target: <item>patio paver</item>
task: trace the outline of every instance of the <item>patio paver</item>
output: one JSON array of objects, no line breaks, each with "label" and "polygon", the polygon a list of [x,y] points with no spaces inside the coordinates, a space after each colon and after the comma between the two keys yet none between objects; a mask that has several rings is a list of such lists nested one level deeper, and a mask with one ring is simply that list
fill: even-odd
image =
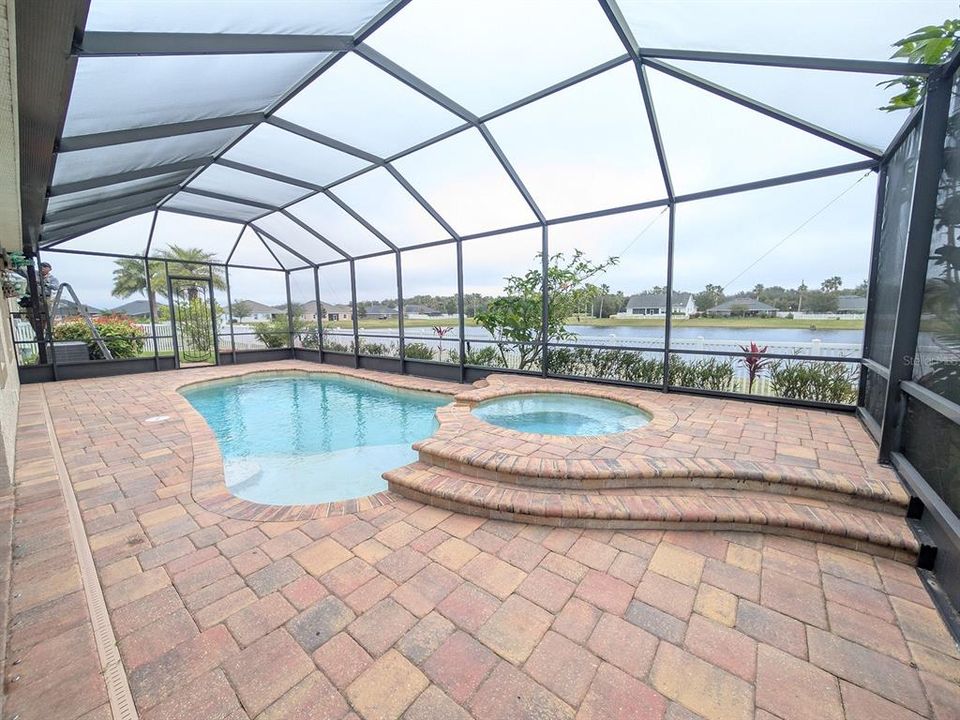
[{"label": "patio paver", "polygon": [[[756,532],[545,527],[448,513],[385,492],[377,501],[296,510],[301,518],[244,519],[225,503],[217,513],[192,488],[191,480],[215,464],[174,401],[174,388],[186,380],[231,375],[248,368],[217,368],[45,385],[56,433],[81,509],[102,585],[113,600],[110,615],[139,712],[143,718],[281,718],[303,713],[330,718],[521,718],[792,718],[815,710],[816,717],[949,719],[960,705],[960,652],[937,615],[917,573],[908,565],[854,550]],[[106,702],[93,643],[71,642],[90,630],[79,596],[53,468],[43,466],[41,388],[27,385],[23,390],[18,461],[13,589],[6,668],[22,678],[9,684],[5,712],[22,707],[22,717],[72,718],[103,708]],[[865,464],[869,455],[852,419],[823,414]],[[48,664],[40,650],[69,644],[69,663]],[[49,685],[47,667],[70,668],[60,684]],[[304,368],[305,363],[271,363],[271,369]],[[700,398],[683,398],[684,403],[727,403]],[[869,615],[858,623],[843,607]],[[429,382],[384,375],[391,382]],[[795,418],[807,411],[782,409]],[[144,423],[163,414],[169,421]]]}]

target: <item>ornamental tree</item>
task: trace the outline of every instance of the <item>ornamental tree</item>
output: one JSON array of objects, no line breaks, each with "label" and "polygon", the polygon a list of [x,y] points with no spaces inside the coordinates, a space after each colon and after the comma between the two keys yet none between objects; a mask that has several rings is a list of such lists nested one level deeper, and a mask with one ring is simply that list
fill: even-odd
[{"label": "ornamental tree", "polygon": [[604,288],[590,281],[620,261],[614,256],[601,263],[595,263],[585,258],[582,251],[576,249],[570,258],[559,252],[549,258],[547,274],[547,305],[546,328],[543,323],[543,293],[542,254],[537,253],[538,265],[521,276],[506,276],[503,295],[490,302],[487,308],[476,313],[474,322],[488,331],[497,342],[503,365],[507,367],[506,353],[516,350],[520,356],[519,369],[531,369],[538,366],[543,343],[572,340],[577,335],[566,328],[566,321],[582,307],[602,294]]}]

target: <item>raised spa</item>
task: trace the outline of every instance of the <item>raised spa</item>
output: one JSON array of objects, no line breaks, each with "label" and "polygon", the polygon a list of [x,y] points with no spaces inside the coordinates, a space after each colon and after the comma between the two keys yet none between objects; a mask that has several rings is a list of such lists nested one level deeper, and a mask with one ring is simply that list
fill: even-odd
[{"label": "raised spa", "polygon": [[374,382],[323,374],[290,374],[233,379],[204,384],[183,390],[183,395],[202,415],[215,434],[223,458],[226,487],[237,497],[260,503],[279,505],[320,503],[359,497],[387,489],[381,473],[417,460],[411,444],[432,434],[436,429],[435,409],[451,401],[447,396],[396,389]]},{"label": "raised spa", "polygon": [[649,423],[650,415],[639,408],[623,403],[580,395],[568,394],[534,393],[497,398],[477,405],[472,411],[477,417],[491,424],[521,432],[554,435],[575,436],[612,434],[639,428]]}]

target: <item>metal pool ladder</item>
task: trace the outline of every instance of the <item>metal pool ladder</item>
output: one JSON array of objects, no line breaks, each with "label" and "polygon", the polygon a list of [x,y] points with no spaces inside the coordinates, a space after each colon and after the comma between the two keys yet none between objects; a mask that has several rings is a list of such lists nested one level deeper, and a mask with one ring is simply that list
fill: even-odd
[{"label": "metal pool ladder", "polygon": [[52,327],[53,319],[56,315],[58,307],[61,301],[62,293],[66,289],[72,299],[78,314],[82,317],[91,333],[94,341],[100,350],[104,359],[111,360],[113,359],[111,352],[103,340],[85,307],[80,302],[75,292],[69,283],[61,283],[57,290],[50,308],[50,322]]}]

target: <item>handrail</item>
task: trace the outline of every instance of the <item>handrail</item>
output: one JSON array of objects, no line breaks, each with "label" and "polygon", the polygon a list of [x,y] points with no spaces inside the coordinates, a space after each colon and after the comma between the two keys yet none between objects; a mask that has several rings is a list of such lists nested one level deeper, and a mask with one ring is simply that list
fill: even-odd
[{"label": "handrail", "polygon": [[104,359],[113,360],[112,354],[100,335],[94,323],[82,304],[80,302],[72,286],[68,283],[61,283],[58,288],[50,308],[50,316],[51,326],[61,299],[62,294],[65,288],[69,293],[79,314],[84,320],[102,354]]}]

